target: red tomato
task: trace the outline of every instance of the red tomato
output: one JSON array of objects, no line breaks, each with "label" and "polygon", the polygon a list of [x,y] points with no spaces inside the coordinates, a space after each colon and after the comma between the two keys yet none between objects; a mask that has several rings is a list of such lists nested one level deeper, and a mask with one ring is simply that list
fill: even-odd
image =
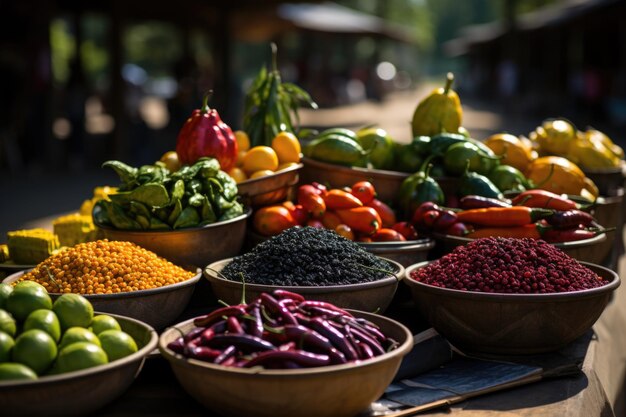
[{"label": "red tomato", "polygon": [[405,240],[414,240],[418,239],[418,234],[414,227],[408,222],[399,222],[395,224],[391,227],[407,239]]},{"label": "red tomato", "polygon": [[348,226],[344,224],[340,224],[335,228],[335,232],[349,240],[354,240],[355,236],[351,228]]},{"label": "red tomato", "polygon": [[256,231],[264,235],[269,236],[276,235],[291,227],[296,226],[296,222],[288,209],[281,205],[263,207],[254,213],[253,226]]},{"label": "red tomato", "polygon": [[368,206],[373,208],[377,211],[381,218],[382,222],[381,227],[385,227],[389,228],[393,226],[397,221],[396,216],[392,208],[383,202],[375,198],[365,204]]},{"label": "red tomato", "polygon": [[374,186],[368,181],[361,181],[354,184],[351,189],[351,193],[355,196],[364,204],[366,204],[373,200],[376,196],[376,192]]},{"label": "red tomato", "polygon": [[371,236],[373,242],[378,242],[401,241],[405,241],[405,237],[396,231],[396,230],[388,228],[382,228]]}]

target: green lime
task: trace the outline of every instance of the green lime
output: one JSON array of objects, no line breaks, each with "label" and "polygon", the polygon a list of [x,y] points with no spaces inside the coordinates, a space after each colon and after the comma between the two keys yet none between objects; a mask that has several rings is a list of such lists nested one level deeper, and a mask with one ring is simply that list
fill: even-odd
[{"label": "green lime", "polygon": [[11,285],[4,283],[0,283],[0,308],[4,308],[7,299],[10,293],[13,291],[13,287]]},{"label": "green lime", "polygon": [[62,349],[67,346],[74,343],[81,342],[87,342],[95,344],[100,346],[100,342],[98,338],[94,333],[87,329],[82,327],[72,327],[67,329],[63,335],[59,344],[59,349]]},{"label": "green lime", "polygon": [[100,347],[92,343],[84,342],[78,342],[65,347],[60,351],[55,366],[56,372],[61,373],[70,372],[105,364],[108,363],[108,358],[104,350]]},{"label": "green lime", "polygon": [[14,339],[6,333],[0,331],[0,363],[9,361],[11,357],[11,351],[15,343]]},{"label": "green lime", "polygon": [[38,374],[41,374],[51,366],[57,355],[57,345],[49,334],[39,329],[32,329],[22,333],[16,338],[12,353],[12,358],[14,362],[22,363],[30,368]]},{"label": "green lime", "polygon": [[61,334],[61,330],[59,321],[55,313],[52,310],[40,309],[32,312],[26,319],[23,326],[23,330],[38,329],[42,330],[49,334],[54,339],[55,343],[59,341]]},{"label": "green lime", "polygon": [[26,366],[20,363],[8,362],[0,363],[0,381],[13,380],[37,380],[37,374],[33,370]]},{"label": "green lime", "polygon": [[52,309],[52,301],[45,288],[37,283],[29,281],[24,281],[18,283],[8,297],[5,304],[5,309],[12,314],[15,319],[20,322],[24,321],[29,314],[38,309]]},{"label": "green lime", "polygon": [[0,309],[0,331],[7,333],[11,336],[15,336],[16,332],[16,323],[14,319],[9,312],[5,311],[7,310]]},{"label": "green lime", "polygon": [[94,314],[93,308],[90,302],[84,297],[78,294],[67,293],[60,296],[54,303],[52,307],[53,310],[56,314],[63,330],[73,327],[82,327],[87,328],[92,321]]},{"label": "green lime", "polygon": [[131,354],[137,352],[138,348],[133,338],[126,333],[120,330],[106,330],[98,335],[102,347],[111,362],[112,361],[122,358]]},{"label": "green lime", "polygon": [[108,315],[98,315],[93,318],[91,325],[91,330],[97,335],[106,330],[121,330],[120,326],[116,319]]}]

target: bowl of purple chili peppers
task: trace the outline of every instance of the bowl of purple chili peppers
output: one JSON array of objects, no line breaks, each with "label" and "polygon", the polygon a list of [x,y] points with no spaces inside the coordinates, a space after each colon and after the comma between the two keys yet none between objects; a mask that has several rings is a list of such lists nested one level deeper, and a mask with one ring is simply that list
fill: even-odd
[{"label": "bowl of purple chili peppers", "polygon": [[271,293],[263,293],[249,303],[222,307],[206,315],[190,319],[164,331],[159,340],[159,349],[164,358],[168,360],[178,381],[189,394],[207,408],[222,415],[272,417],[292,416],[309,417],[352,417],[368,409],[371,403],[380,397],[397,372],[402,359],[413,346],[411,332],[403,325],[391,319],[374,314],[340,308],[330,303],[306,299],[301,295],[284,290],[277,290]]},{"label": "bowl of purple chili peppers", "polygon": [[578,261],[552,245],[540,240],[525,238],[480,238],[457,248],[437,260],[418,263],[408,267],[404,281],[410,290],[416,307],[424,318],[455,347],[468,354],[513,355],[534,354],[558,350],[588,332],[609,302],[612,294],[620,285],[620,277],[612,270],[595,264]]}]

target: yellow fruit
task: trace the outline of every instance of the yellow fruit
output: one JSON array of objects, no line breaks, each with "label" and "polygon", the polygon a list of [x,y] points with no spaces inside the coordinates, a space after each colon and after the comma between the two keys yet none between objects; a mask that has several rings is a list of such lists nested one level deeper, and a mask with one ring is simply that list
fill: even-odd
[{"label": "yellow fruit", "polygon": [[243,169],[248,175],[256,171],[267,170],[275,171],[278,166],[278,157],[275,151],[271,147],[265,146],[257,146],[250,149],[245,156],[243,160]]},{"label": "yellow fruit", "polygon": [[169,151],[164,153],[160,159],[160,162],[163,162],[168,170],[171,172],[175,172],[179,170],[181,166],[181,164],[179,160],[178,155],[175,151]]},{"label": "yellow fruit", "polygon": [[243,161],[247,153],[247,151],[245,151],[239,150],[237,155],[236,164],[237,167],[241,167],[243,165]]},{"label": "yellow fruit", "polygon": [[492,149],[496,155],[502,155],[503,159],[500,160],[501,164],[509,165],[514,167],[523,172],[533,160],[531,147],[514,135],[504,133],[500,133],[491,136],[485,140],[485,145]]},{"label": "yellow fruit", "polygon": [[277,171],[283,170],[294,166],[296,166],[299,164],[296,162],[285,162],[287,163],[282,163],[278,165]]},{"label": "yellow fruit", "polygon": [[234,131],[234,135],[238,146],[238,151],[248,151],[250,148],[250,142],[249,137],[246,132],[245,132],[241,130]]},{"label": "yellow fruit", "polygon": [[236,183],[239,183],[244,181],[248,178],[244,171],[241,168],[235,167],[228,171],[229,175],[234,179]]},{"label": "yellow fruit", "polygon": [[300,162],[301,147],[298,138],[293,134],[289,132],[281,132],[273,138],[271,146],[275,151],[278,157],[279,163],[295,162]]},{"label": "yellow fruit", "polygon": [[275,174],[274,173],[274,171],[270,170],[260,170],[252,173],[249,178],[252,179],[253,179]]}]

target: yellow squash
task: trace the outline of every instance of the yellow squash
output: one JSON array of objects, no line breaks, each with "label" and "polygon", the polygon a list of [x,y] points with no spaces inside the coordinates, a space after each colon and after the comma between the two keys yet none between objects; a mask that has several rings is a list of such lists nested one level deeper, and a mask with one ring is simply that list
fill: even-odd
[{"label": "yellow squash", "polygon": [[530,145],[514,135],[505,133],[498,133],[486,138],[485,143],[489,148],[493,150],[496,155],[502,155],[501,164],[512,166],[523,172],[525,171],[534,158],[532,153],[532,149]]},{"label": "yellow squash", "polygon": [[448,73],[445,86],[436,89],[427,97],[419,103],[414,112],[412,122],[412,129],[413,137],[420,136],[433,136],[442,132],[457,133],[461,125],[462,117],[462,110],[459,97],[455,91],[451,89],[454,78],[453,73]]},{"label": "yellow squash", "polygon": [[584,138],[590,141],[595,143],[599,142],[608,149],[608,151],[619,159],[624,159],[625,156],[624,151],[621,147],[613,142],[607,135],[600,131],[595,129],[589,129],[582,134]]},{"label": "yellow squash", "polygon": [[552,119],[550,120],[545,120],[535,131],[530,133],[530,139],[536,142],[539,148],[540,153],[558,155],[565,155],[572,141],[576,140],[576,129],[572,123],[564,119]]},{"label": "yellow squash", "polygon": [[538,158],[531,163],[525,173],[526,177],[537,185],[539,188],[561,194],[580,195],[597,197],[599,193],[595,184],[588,178],[585,175],[579,167],[564,157],[552,156]]},{"label": "yellow squash", "polygon": [[584,169],[600,169],[613,168],[619,166],[621,160],[611,152],[606,147],[602,142],[589,140],[582,136],[576,140],[571,142],[566,157],[571,161],[577,164]]}]

